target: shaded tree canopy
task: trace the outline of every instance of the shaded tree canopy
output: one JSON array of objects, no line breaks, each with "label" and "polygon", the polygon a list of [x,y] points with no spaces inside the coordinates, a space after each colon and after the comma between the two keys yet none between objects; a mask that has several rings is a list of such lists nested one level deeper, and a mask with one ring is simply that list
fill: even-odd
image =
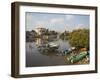
[{"label": "shaded tree canopy", "polygon": [[89,29],[80,29],[72,31],[69,35],[69,41],[72,46],[78,47],[82,47],[89,48]]}]

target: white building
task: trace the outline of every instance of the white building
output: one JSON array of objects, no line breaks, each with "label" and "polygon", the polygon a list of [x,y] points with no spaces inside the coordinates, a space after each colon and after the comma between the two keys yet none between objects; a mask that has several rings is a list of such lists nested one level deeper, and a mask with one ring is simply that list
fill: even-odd
[{"label": "white building", "polygon": [[42,27],[37,27],[35,31],[40,35],[41,35],[47,31],[47,29]]}]

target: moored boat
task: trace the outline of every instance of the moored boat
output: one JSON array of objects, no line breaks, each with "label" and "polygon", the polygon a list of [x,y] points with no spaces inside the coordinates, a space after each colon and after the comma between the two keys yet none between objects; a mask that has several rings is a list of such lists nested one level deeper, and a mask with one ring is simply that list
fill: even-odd
[{"label": "moored boat", "polygon": [[70,53],[77,48],[74,47],[72,47],[63,51],[61,52],[65,55]]},{"label": "moored boat", "polygon": [[59,45],[55,43],[51,42],[53,43],[48,43],[48,47],[54,49],[58,49],[59,47]]},{"label": "moored boat", "polygon": [[78,55],[74,55],[69,57],[71,58],[68,58],[69,62],[73,63],[77,62],[81,60],[88,55],[88,52],[87,51],[83,51],[85,52],[82,52]]}]

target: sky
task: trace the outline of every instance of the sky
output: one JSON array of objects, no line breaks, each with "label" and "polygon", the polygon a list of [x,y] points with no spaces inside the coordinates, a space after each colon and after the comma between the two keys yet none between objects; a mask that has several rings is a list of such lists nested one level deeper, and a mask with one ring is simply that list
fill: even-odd
[{"label": "sky", "polygon": [[82,28],[80,29],[84,28],[89,29],[90,17],[89,15],[85,15],[73,14],[68,14],[54,13],[46,13],[32,12],[26,12],[25,15],[25,23],[26,31],[29,31],[34,30],[39,27],[46,28],[47,29],[54,30],[60,32],[64,32],[65,30],[68,31],[73,31],[71,30]]}]

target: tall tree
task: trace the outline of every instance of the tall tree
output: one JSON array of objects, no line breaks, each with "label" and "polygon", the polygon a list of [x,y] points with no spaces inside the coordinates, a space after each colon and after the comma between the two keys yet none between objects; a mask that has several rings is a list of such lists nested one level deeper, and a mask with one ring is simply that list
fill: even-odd
[{"label": "tall tree", "polygon": [[77,29],[79,30],[75,30],[70,33],[69,37],[69,41],[72,46],[78,47],[82,47],[89,48],[89,30],[87,29]]}]

